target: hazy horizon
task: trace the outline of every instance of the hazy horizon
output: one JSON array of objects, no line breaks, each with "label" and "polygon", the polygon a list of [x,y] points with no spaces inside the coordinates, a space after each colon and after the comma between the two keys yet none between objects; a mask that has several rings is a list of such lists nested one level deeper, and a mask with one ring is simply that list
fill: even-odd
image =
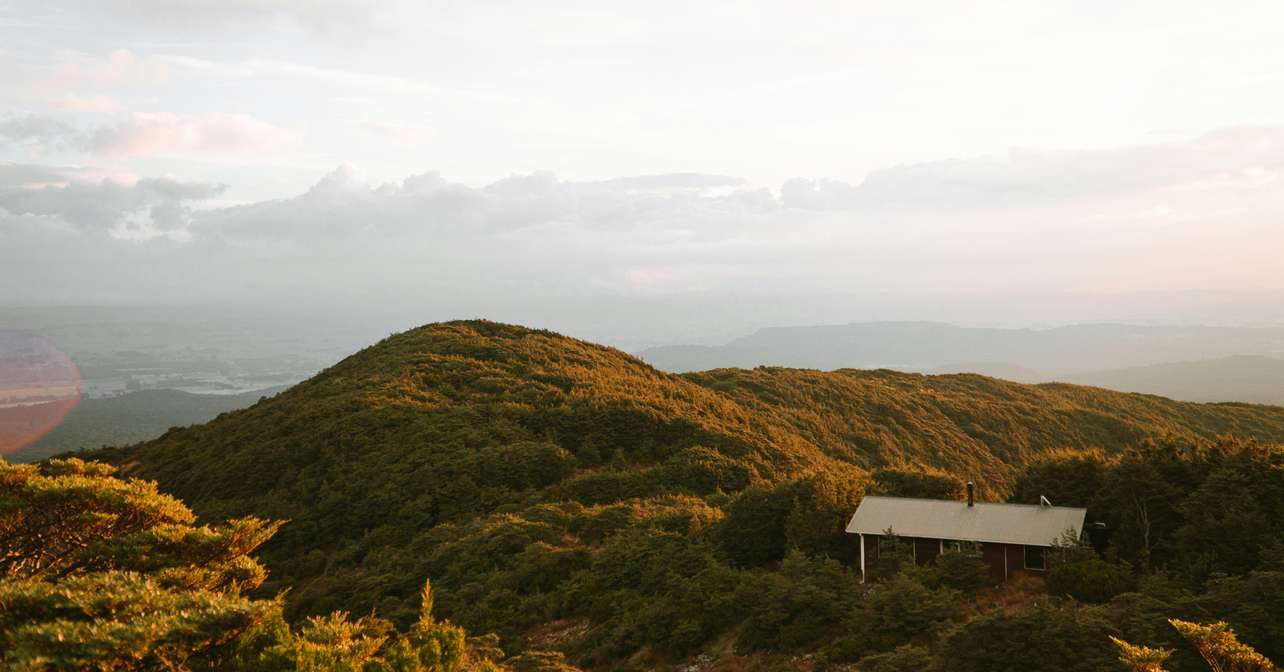
[{"label": "hazy horizon", "polygon": [[628,9],[561,3],[541,9],[335,1],[332,2],[0,3],[0,306],[183,306],[211,312],[346,314],[375,331],[444,319],[481,317],[546,327],[632,349],[668,343],[717,343],[768,326],[918,319],[982,326],[1042,327],[1089,322],[1261,326],[1284,325],[1284,196],[1284,47],[1273,33],[1284,11],[1270,2],[1215,9],[1198,3],[1043,3],[1038,6],[906,4],[652,6]]}]

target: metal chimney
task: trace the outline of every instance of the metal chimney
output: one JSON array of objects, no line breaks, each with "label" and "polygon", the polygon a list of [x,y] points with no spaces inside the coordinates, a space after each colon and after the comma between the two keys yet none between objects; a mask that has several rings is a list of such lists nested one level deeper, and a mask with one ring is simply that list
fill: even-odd
[{"label": "metal chimney", "polygon": [[967,495],[967,501],[968,507],[973,507],[974,503],[974,484],[971,480],[966,483]]}]

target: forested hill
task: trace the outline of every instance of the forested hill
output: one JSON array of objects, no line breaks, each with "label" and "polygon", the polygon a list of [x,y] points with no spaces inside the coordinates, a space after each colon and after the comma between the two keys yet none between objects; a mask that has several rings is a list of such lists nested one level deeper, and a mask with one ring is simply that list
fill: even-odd
[{"label": "forested hill", "polygon": [[1022,466],[1057,447],[1098,447],[1112,450],[1160,435],[1186,440],[1234,436],[1274,441],[1284,437],[1284,407],[1231,403],[1205,404],[1178,402],[1157,396],[1123,393],[1097,388],[1053,383],[1028,385],[971,374],[925,375],[892,371],[841,369],[833,372],[760,366],[752,370],[728,369],[682,374],[684,378],[725,395],[756,413],[770,416],[838,459],[865,467],[909,462],[942,468],[996,488],[1001,495]]},{"label": "forested hill", "polygon": [[[1229,433],[1272,441],[1284,440],[1284,408],[1227,404],[1201,405],[1064,385],[1027,386],[967,375],[923,376],[882,371],[722,370],[682,376],[667,374],[617,350],[522,327],[473,320],[429,325],[390,337],[275,397],[199,426],[171,431],[153,442],[98,453],[185,500],[205,518],[254,515],[291,521],[262,550],[271,575],[263,590],[291,589],[286,603],[293,616],[342,609],[408,621],[417,616],[422,579],[432,578],[438,611],[474,631],[498,631],[510,647],[560,648],[588,667],[643,655],[666,659],[689,655],[734,626],[743,606],[729,600],[748,572],[780,562],[788,551],[851,560],[841,525],[870,482],[869,468],[908,462],[976,476],[993,498],[1007,491],[1023,463],[1061,447],[1100,447],[1112,452],[1151,434],[1202,440]],[[697,580],[707,593],[689,590]]]}]

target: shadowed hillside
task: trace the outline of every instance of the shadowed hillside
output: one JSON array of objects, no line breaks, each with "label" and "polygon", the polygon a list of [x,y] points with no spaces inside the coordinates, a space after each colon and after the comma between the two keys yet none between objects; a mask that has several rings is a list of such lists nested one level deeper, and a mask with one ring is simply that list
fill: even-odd
[{"label": "shadowed hillside", "polygon": [[[111,445],[123,445],[151,439],[163,434],[167,429],[209,421],[221,413],[244,408],[263,398],[280,392],[285,387],[276,387],[238,394],[196,394],[170,389],[136,391],[113,397],[85,399],[80,401],[52,431],[5,458],[12,463],[34,462],[60,453]],[[0,409],[1,418],[10,409]]]},{"label": "shadowed hillside", "polygon": [[196,427],[173,430],[153,442],[98,453],[191,503],[196,513],[215,519],[249,514],[291,521],[262,550],[271,574],[264,591],[290,586],[289,614],[374,611],[404,623],[416,617],[422,577],[432,577],[440,612],[474,631],[498,631],[512,646],[557,646],[590,667],[648,652],[662,659],[688,655],[738,622],[741,608],[728,598],[755,568],[775,567],[791,551],[850,562],[853,552],[841,528],[869,481],[866,468],[905,461],[946,468],[957,474],[980,474],[991,498],[1011,488],[1020,465],[1062,446],[1118,449],[1151,433],[1205,439],[1226,433],[1273,440],[1284,438],[1284,408],[1195,404],[1061,385],[1027,386],[967,375],[930,377],[884,371],[722,370],[684,376],[663,373],[617,350],[522,327],[473,320],[429,325],[390,337],[277,396]]}]

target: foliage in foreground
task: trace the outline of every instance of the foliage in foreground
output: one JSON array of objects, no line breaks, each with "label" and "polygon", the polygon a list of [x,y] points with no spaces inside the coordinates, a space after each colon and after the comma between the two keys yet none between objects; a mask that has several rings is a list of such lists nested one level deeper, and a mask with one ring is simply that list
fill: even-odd
[{"label": "foliage in foreground", "polygon": [[[180,501],[157,492],[155,483],[115,478],[109,465],[72,460],[54,460],[43,466],[0,464],[0,572],[0,664],[14,670],[361,670],[365,672],[478,672],[507,670],[496,636],[470,638],[462,628],[432,617],[432,590],[424,585],[418,622],[399,634],[388,621],[370,616],[353,620],[344,612],[310,618],[292,630],[284,620],[279,599],[251,599],[244,594],[264,581],[265,569],[250,555],[280,524],[247,517],[216,526],[195,526],[191,512]],[[568,669],[557,656],[549,656],[524,669]]]},{"label": "foliage in foreground", "polygon": [[[1004,669],[987,652],[1021,649],[1017,637],[1036,637],[1045,664],[1081,670],[1085,660],[1114,665],[1107,634],[1162,644],[1168,616],[1222,618],[1264,652],[1279,636],[1280,572],[1266,561],[1264,541],[1280,526],[1278,448],[1211,450],[1209,440],[1225,432],[1274,440],[1284,435],[1284,410],[1241,405],[1196,405],[1070,386],[1024,386],[972,376],[927,377],[881,371],[726,370],[672,377],[614,350],[543,332],[485,322],[460,322],[424,327],[387,339],[288,391],[248,409],[143,445],[99,453],[190,502],[206,521],[255,515],[293,521],[261,546],[271,576],[249,595],[260,598],[290,590],[283,609],[294,624],[339,611],[377,614],[406,631],[418,621],[421,578],[433,577],[437,612],[475,632],[497,632],[510,652],[554,646],[579,664],[601,668],[664,666],[722,647],[752,656],[816,653],[833,662],[929,658],[952,669]],[[928,573],[892,568],[879,582],[899,582],[903,590],[858,589],[850,566],[856,552],[841,528],[865,491],[956,497],[962,480],[977,480],[982,499],[996,499],[1010,488],[1070,505],[1079,495],[1117,534],[1101,564],[1066,565],[1052,597],[1016,608],[988,609],[971,604],[982,587],[966,561],[946,558]],[[1055,468],[1040,482],[1021,470],[1067,448],[1100,448],[1101,460],[1074,464],[1088,479],[1061,494]],[[974,657],[947,664],[950,648],[980,648]],[[1062,640],[1083,644],[1083,651],[1061,648]]]},{"label": "foliage in foreground", "polygon": [[[1195,648],[1213,672],[1274,672],[1278,669],[1271,661],[1251,647],[1239,641],[1234,633],[1225,622],[1202,624],[1170,618],[1169,623]],[[1134,672],[1165,672],[1163,665],[1174,653],[1173,649],[1157,648],[1134,645],[1114,637],[1110,637],[1119,649],[1119,660]]]}]

